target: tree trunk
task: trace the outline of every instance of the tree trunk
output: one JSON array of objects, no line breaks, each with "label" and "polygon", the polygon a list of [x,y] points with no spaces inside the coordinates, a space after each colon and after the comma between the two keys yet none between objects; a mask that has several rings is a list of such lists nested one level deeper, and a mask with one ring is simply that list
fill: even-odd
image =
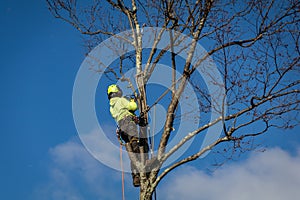
[{"label": "tree trunk", "polygon": [[151,184],[149,179],[148,179],[144,182],[145,181],[141,181],[140,192],[140,200],[152,200],[152,198],[154,190],[152,186],[152,184]]},{"label": "tree trunk", "polygon": [[152,200],[152,198],[153,192],[151,192],[146,189],[142,190],[141,188],[140,195],[140,200]]}]

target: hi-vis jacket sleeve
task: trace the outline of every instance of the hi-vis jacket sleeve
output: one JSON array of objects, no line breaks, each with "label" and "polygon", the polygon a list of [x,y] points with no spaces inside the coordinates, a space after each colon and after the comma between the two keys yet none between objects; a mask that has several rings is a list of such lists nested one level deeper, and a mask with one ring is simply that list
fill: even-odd
[{"label": "hi-vis jacket sleeve", "polygon": [[133,115],[133,112],[137,110],[137,105],[134,101],[130,101],[125,98],[121,97],[122,98],[117,97],[110,99],[110,112],[113,117],[117,122],[124,118],[124,117],[128,116]]},{"label": "hi-vis jacket sleeve", "polygon": [[132,99],[128,104],[128,110],[131,111],[136,111],[137,109],[137,105]]}]

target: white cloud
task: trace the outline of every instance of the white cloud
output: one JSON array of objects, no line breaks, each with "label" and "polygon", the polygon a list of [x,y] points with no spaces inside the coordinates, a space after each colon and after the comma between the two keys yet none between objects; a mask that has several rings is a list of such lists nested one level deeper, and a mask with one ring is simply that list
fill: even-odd
[{"label": "white cloud", "polygon": [[288,153],[278,148],[273,148],[263,153],[257,154],[252,153],[249,159],[238,164],[233,164],[225,166],[221,169],[217,170],[213,175],[209,175],[192,167],[188,166],[183,167],[171,175],[164,183],[159,190],[159,195],[162,199],[171,200],[185,199],[194,200],[237,200],[251,200],[255,199],[260,200],[268,200],[297,199],[300,195],[300,170],[300,150],[296,156],[292,156]]},{"label": "white cloud", "polygon": [[[96,130],[94,130],[90,132],[91,133],[81,135],[80,137],[82,141],[91,154],[98,160],[102,163],[111,168],[120,171],[120,165],[119,148],[119,144],[113,144],[110,140],[110,139],[105,136],[104,137],[104,133],[100,134],[100,132]],[[130,172],[130,167],[129,160],[126,153],[123,160],[126,172]],[[116,141],[117,141],[117,139],[114,132],[113,133]]]},{"label": "white cloud", "polygon": [[[200,170],[190,166],[184,166],[176,170],[176,172],[170,174],[158,189],[158,195],[159,199],[172,200],[184,199],[195,200],[250,200],[255,199],[259,200],[264,199],[280,200],[285,199],[296,199],[300,194],[299,186],[300,184],[300,149],[296,156],[292,156],[285,151],[275,148],[262,153],[253,153],[250,158],[237,164],[226,164],[212,175],[209,175]],[[32,199],[43,200],[59,200],[66,199],[70,200],[103,199],[107,200],[114,199],[121,199],[121,173],[103,165],[89,154],[83,145],[77,140],[72,139],[49,150],[52,163],[49,167],[49,180],[36,188]],[[131,178],[130,174],[126,174],[126,198],[131,199],[138,196],[138,190],[132,187]],[[119,155],[118,151],[112,153]]]},{"label": "white cloud", "polygon": [[104,199],[109,200],[120,199],[122,193],[115,190],[121,191],[121,173],[111,169],[103,165],[89,154],[82,144],[76,140],[71,140],[56,146],[50,150],[50,155],[53,163],[49,167],[49,180],[36,188],[33,195],[33,199],[44,200],[60,200],[64,199],[73,200],[98,199]]}]

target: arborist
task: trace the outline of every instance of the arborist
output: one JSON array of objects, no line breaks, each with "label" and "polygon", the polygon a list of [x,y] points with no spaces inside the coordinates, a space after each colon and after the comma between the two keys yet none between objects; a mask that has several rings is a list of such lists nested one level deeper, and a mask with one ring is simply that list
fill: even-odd
[{"label": "arborist", "polygon": [[[108,87],[107,92],[108,97],[110,105],[110,112],[112,116],[116,121],[118,125],[118,129],[117,134],[125,143],[130,145],[130,149],[126,148],[127,152],[131,149],[134,154],[138,155],[140,154],[140,146],[142,146],[145,154],[148,155],[149,149],[147,138],[139,138],[138,128],[137,126],[142,120],[135,115],[135,111],[137,110],[137,105],[134,98],[130,99],[123,97],[123,93],[119,86],[113,84]],[[140,176],[138,171],[135,165],[131,159],[131,167],[133,182],[134,187],[140,187]]]}]

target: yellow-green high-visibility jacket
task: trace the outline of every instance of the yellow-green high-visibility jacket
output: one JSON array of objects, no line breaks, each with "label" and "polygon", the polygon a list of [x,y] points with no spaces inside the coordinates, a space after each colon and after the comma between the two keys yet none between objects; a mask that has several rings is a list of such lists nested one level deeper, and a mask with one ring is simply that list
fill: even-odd
[{"label": "yellow-green high-visibility jacket", "polygon": [[134,101],[130,101],[123,97],[115,97],[110,99],[110,112],[113,118],[118,122],[125,117],[134,115],[133,112],[137,110],[137,105]]}]

